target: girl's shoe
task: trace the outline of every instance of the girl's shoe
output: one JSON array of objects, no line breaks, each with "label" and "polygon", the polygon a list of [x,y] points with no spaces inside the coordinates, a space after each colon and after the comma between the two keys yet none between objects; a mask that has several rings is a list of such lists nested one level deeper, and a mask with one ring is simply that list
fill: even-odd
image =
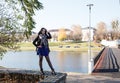
[{"label": "girl's shoe", "polygon": [[40,73],[41,75],[45,75],[45,74],[42,70]]},{"label": "girl's shoe", "polygon": [[56,75],[56,72],[54,71],[51,72],[52,75]]}]

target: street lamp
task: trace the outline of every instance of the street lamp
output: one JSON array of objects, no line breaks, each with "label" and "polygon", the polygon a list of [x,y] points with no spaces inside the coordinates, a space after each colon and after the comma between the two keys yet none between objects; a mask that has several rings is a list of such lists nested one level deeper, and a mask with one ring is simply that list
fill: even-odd
[{"label": "street lamp", "polygon": [[92,8],[93,4],[87,4],[87,5],[89,8],[89,35],[88,48],[89,61],[88,66],[89,64],[88,69],[89,67],[88,72],[91,73],[92,72],[93,60],[91,58],[91,6]]},{"label": "street lamp", "polygon": [[93,5],[94,4],[90,4],[86,5],[89,7],[89,40],[88,49],[88,53],[91,60],[91,8]]}]

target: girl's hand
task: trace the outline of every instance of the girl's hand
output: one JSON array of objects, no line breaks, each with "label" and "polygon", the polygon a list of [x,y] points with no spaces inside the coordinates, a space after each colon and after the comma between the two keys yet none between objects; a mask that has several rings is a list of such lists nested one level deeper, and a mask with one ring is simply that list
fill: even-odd
[{"label": "girl's hand", "polygon": [[49,35],[49,32],[46,32],[47,35]]},{"label": "girl's hand", "polygon": [[40,48],[43,46],[40,45],[36,47]]}]

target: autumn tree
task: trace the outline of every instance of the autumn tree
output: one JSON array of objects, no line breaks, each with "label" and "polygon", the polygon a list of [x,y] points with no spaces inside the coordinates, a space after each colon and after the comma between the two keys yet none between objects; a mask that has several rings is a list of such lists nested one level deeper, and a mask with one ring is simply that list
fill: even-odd
[{"label": "autumn tree", "polygon": [[62,41],[66,39],[67,37],[66,32],[64,28],[60,28],[58,34],[58,41]]},{"label": "autumn tree", "polygon": [[74,25],[71,27],[73,32],[72,33],[73,40],[76,41],[81,40],[82,36],[82,32],[81,27],[80,25]]},{"label": "autumn tree", "polygon": [[43,8],[42,3],[41,3],[37,0],[2,0],[0,4],[0,53],[1,55],[6,52],[5,48],[15,49],[17,44],[16,39],[16,32],[19,32],[20,30],[24,30],[23,31],[27,38],[28,38],[31,33],[32,29],[35,28],[35,21],[33,19],[33,15],[35,15],[35,10],[38,10]]}]

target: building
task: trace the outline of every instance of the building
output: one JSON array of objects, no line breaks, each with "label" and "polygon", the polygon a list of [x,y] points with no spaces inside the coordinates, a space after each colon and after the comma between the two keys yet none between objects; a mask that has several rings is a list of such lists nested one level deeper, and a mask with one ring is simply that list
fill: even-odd
[{"label": "building", "polygon": [[[86,28],[82,28],[82,41],[89,41],[89,34],[90,36],[89,32],[89,27],[84,27]],[[93,39],[96,29],[92,27],[91,27],[90,31],[91,33],[91,37],[90,38],[92,42],[93,40]]]},{"label": "building", "polygon": [[[59,29],[52,29],[48,31],[51,33],[52,37],[51,41],[58,41],[58,37]],[[69,35],[71,31],[70,29],[65,29],[66,35]]]}]

